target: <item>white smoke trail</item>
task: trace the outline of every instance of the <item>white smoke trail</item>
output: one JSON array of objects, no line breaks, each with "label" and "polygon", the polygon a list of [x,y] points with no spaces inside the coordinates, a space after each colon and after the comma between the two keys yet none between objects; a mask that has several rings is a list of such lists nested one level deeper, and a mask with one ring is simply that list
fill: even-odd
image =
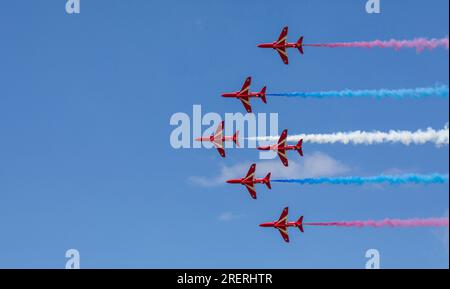
[{"label": "white smoke trail", "polygon": [[[433,143],[437,146],[449,145],[449,128],[447,123],[443,129],[437,130],[432,128],[428,128],[425,130],[409,131],[405,130],[391,130],[387,132],[375,131],[368,132],[364,131],[340,132],[328,134],[301,134],[288,136],[287,141],[299,141],[301,138],[305,142],[321,144],[333,144],[337,143],[358,145],[362,144],[367,145],[387,143],[400,143],[404,145],[409,145],[414,144],[418,145],[428,143]],[[252,140],[263,141],[277,141],[280,136],[267,136],[265,137],[257,137],[251,138]]]}]

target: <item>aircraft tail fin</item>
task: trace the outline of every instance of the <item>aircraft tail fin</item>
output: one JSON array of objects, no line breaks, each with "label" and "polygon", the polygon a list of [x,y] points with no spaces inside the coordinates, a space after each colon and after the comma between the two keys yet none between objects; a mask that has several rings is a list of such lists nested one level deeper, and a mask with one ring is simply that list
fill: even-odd
[{"label": "aircraft tail fin", "polygon": [[268,189],[271,189],[271,185],[270,181],[271,173],[268,173],[266,177],[265,176],[264,181]]},{"label": "aircraft tail fin", "polygon": [[302,155],[303,157],[303,149],[302,147],[303,143],[303,139],[300,139],[297,145],[297,150],[301,157]]},{"label": "aircraft tail fin", "polygon": [[260,93],[260,97],[263,102],[263,103],[267,103],[266,94],[266,86],[265,86],[261,89]]},{"label": "aircraft tail fin", "polygon": [[303,216],[300,216],[300,217],[297,222],[296,221],[297,226],[302,233],[304,232],[303,225]]},{"label": "aircraft tail fin", "polygon": [[235,146],[240,147],[239,140],[239,131],[238,132],[237,130],[233,136],[233,142],[237,145]]},{"label": "aircraft tail fin", "polygon": [[300,53],[303,54],[304,54],[303,47],[303,36],[301,36],[297,42],[297,47]]}]

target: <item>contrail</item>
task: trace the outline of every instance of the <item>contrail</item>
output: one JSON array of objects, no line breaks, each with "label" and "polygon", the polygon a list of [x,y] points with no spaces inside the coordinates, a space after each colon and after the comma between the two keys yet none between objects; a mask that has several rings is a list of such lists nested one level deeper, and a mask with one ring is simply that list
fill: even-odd
[{"label": "contrail", "polygon": [[449,41],[448,37],[438,39],[436,38],[429,39],[427,38],[416,38],[412,40],[400,40],[392,39],[387,41],[377,40],[371,41],[349,42],[330,43],[308,44],[304,44],[304,46],[316,47],[337,48],[341,47],[348,48],[388,48],[392,48],[398,50],[405,48],[411,48],[416,49],[417,52],[421,52],[426,49],[433,50],[439,47],[449,48]]},{"label": "contrail", "polygon": [[424,218],[426,219],[418,218],[414,219],[387,219],[376,221],[372,220],[362,221],[349,221],[327,222],[317,222],[305,223],[302,225],[315,226],[325,226],[348,227],[372,227],[376,228],[383,227],[449,227],[449,218]]},{"label": "contrail", "polygon": [[348,89],[339,91],[330,91],[308,92],[296,92],[274,93],[267,94],[267,96],[282,96],[286,97],[309,98],[315,98],[319,99],[328,98],[370,98],[383,99],[388,98],[399,99],[412,98],[417,99],[433,97],[449,98],[449,89],[447,85],[435,85],[437,86],[408,89],[401,89],[391,90],[387,89],[373,90],[352,90]]},{"label": "contrail", "polygon": [[366,177],[353,176],[347,177],[325,177],[313,178],[291,179],[276,179],[271,182],[287,183],[308,184],[339,184],[348,185],[353,184],[357,185],[370,184],[380,184],[384,183],[391,184],[406,184],[410,183],[415,184],[435,184],[448,182],[449,175],[438,174],[437,173],[433,174],[426,175],[416,174],[411,174],[395,176],[385,175]]},{"label": "contrail", "polygon": [[[338,143],[360,145],[360,144],[369,145],[387,143],[400,143],[404,145],[414,144],[419,145],[427,143],[433,143],[438,146],[449,145],[449,128],[447,123],[444,128],[439,130],[428,128],[425,130],[410,131],[404,130],[391,130],[387,132],[377,131],[360,131],[340,132],[328,134],[301,134],[288,136],[287,140],[292,142],[301,140],[302,138],[304,142],[320,144],[333,144]],[[248,138],[249,140],[266,141],[277,141],[280,136],[266,136],[264,137],[258,137]]]}]

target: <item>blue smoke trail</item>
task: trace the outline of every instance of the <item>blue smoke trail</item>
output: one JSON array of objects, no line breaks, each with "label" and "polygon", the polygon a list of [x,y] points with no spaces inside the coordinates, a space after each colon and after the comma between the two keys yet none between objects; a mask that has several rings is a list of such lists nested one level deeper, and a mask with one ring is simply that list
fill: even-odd
[{"label": "blue smoke trail", "polygon": [[409,89],[387,90],[388,89],[374,90],[351,90],[333,91],[311,92],[300,92],[267,94],[267,96],[282,96],[289,97],[312,98],[354,98],[358,97],[361,98],[365,97],[381,99],[384,98],[393,98],[397,99],[410,98],[414,98],[418,99],[423,98],[437,96],[435,97],[449,98],[449,89],[447,85],[437,85],[432,87]]},{"label": "blue smoke trail", "polygon": [[292,179],[280,179],[272,180],[272,182],[288,183],[309,184],[342,184],[346,185],[353,184],[359,185],[368,184],[379,184],[383,183],[394,184],[405,184],[409,183],[418,184],[430,184],[443,183],[448,182],[449,175],[435,174],[426,175],[414,174],[407,174],[409,175],[392,176],[384,175],[368,177],[326,177],[314,178]]}]

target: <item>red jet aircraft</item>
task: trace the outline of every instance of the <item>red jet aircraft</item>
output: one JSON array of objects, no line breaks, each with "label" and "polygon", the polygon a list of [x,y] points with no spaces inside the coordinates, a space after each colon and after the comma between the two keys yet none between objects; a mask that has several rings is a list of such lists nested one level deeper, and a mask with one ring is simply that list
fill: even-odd
[{"label": "red jet aircraft", "polygon": [[277,151],[278,155],[280,158],[284,166],[288,167],[288,160],[286,155],[286,151],[291,150],[296,150],[301,155],[299,156],[303,156],[303,151],[302,147],[303,143],[303,139],[299,139],[301,140],[296,144],[298,145],[286,145],[287,133],[287,129],[285,129],[282,133],[277,144],[269,146],[264,146],[256,148],[259,150],[272,150]]},{"label": "red jet aircraft", "polygon": [[271,43],[267,43],[259,44],[258,47],[263,48],[271,48],[277,51],[279,54],[282,60],[285,64],[289,64],[286,48],[297,48],[302,55],[304,53],[303,48],[303,36],[299,38],[299,40],[295,43],[290,43],[286,42],[288,31],[288,26],[284,27],[277,41]]},{"label": "red jet aircraft", "polygon": [[289,222],[287,221],[288,215],[288,207],[286,207],[283,211],[280,217],[277,221],[263,223],[258,226],[265,227],[272,227],[278,229],[285,242],[289,242],[289,236],[287,230],[288,227],[297,227],[302,233],[304,232],[303,227],[303,216],[302,216],[295,222]]},{"label": "red jet aircraft", "polygon": [[236,98],[240,100],[244,106],[247,112],[250,113],[252,112],[252,108],[250,104],[250,98],[261,98],[261,100],[265,103],[267,103],[266,96],[266,86],[263,87],[260,92],[250,92],[251,78],[252,77],[248,77],[245,81],[240,91],[229,93],[223,93],[222,95],[223,97],[232,98]]},{"label": "red jet aircraft", "polygon": [[252,164],[245,178],[237,179],[227,180],[227,183],[236,184],[241,184],[245,186],[248,190],[252,198],[257,199],[256,192],[254,185],[258,183],[263,184],[265,184],[270,190],[271,188],[270,179],[271,173],[268,173],[266,177],[262,179],[260,179],[254,178],[254,176],[256,168],[256,164]]},{"label": "red jet aircraft", "polygon": [[224,142],[228,141],[232,141],[237,145],[235,146],[239,147],[239,143],[238,136],[239,131],[235,131],[237,132],[232,136],[225,136],[223,135],[224,127],[224,121],[222,121],[216,130],[216,132],[209,137],[203,137],[197,138],[194,140],[204,142],[209,142],[213,143],[222,157],[225,157]]}]

